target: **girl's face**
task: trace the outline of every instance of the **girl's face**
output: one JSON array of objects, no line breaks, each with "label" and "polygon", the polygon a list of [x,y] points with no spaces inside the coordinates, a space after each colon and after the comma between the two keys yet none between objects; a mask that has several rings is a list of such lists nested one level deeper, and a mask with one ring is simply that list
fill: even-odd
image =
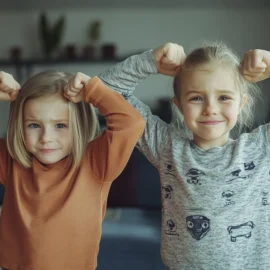
[{"label": "girl's face", "polygon": [[207,149],[224,145],[229,140],[229,133],[236,123],[241,104],[241,98],[240,93],[236,86],[235,79],[230,70],[225,68],[218,68],[208,65],[202,68],[191,71],[182,71],[181,78],[181,86],[180,101],[176,100],[176,104],[183,115],[186,126],[193,132],[194,141],[201,149]]},{"label": "girl's face", "polygon": [[31,153],[42,163],[47,165],[55,163],[70,155],[72,144],[72,132],[69,126],[69,110],[67,101],[59,94],[54,94],[56,95],[29,100],[25,103],[23,112],[24,132],[25,141],[27,150]]}]

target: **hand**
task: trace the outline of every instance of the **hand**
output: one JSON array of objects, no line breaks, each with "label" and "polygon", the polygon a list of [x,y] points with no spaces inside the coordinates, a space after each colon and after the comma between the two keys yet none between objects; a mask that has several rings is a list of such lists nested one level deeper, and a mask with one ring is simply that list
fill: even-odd
[{"label": "hand", "polygon": [[257,82],[265,79],[269,77],[270,75],[270,52],[268,51],[256,49],[254,50],[249,50],[245,55],[241,63],[243,77],[244,76],[248,81],[253,82]]},{"label": "hand", "polygon": [[172,76],[176,76],[178,73],[181,66],[184,62],[186,58],[183,47],[176,44],[171,43],[167,43],[155,49],[154,50],[153,52],[157,65],[158,72],[164,75]]},{"label": "hand", "polygon": [[20,86],[16,80],[14,79],[12,75],[1,71],[0,74],[0,100],[11,101],[15,100],[18,94],[21,87]]},{"label": "hand", "polygon": [[75,103],[77,103],[83,101],[83,96],[82,92],[83,88],[87,85],[88,82],[91,78],[88,76],[82,73],[79,72],[71,78],[67,84],[64,90],[64,96],[71,101]]}]

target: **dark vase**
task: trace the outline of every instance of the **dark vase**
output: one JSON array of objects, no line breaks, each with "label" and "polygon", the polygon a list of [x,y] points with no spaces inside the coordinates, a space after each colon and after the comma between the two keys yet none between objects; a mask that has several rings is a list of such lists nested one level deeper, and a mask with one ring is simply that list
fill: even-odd
[{"label": "dark vase", "polygon": [[65,48],[65,52],[64,54],[66,58],[71,59],[77,58],[76,46],[71,44],[72,45],[67,45]]},{"label": "dark vase", "polygon": [[22,49],[19,47],[11,47],[10,50],[9,55],[10,53],[10,59],[14,61],[18,61],[21,60],[22,56]]},{"label": "dark vase", "polygon": [[96,47],[93,45],[87,45],[83,48],[82,57],[82,58],[87,59],[94,59],[96,56]]},{"label": "dark vase", "polygon": [[102,58],[105,59],[115,59],[116,57],[116,48],[115,44],[104,44],[101,49],[102,54]]}]

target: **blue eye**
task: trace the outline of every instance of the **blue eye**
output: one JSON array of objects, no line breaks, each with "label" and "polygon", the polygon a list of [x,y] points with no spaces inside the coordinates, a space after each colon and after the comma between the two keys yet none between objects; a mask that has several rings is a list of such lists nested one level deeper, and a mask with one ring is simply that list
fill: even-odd
[{"label": "blue eye", "polygon": [[198,96],[194,97],[193,97],[189,100],[194,101],[202,101],[202,98]]},{"label": "blue eye", "polygon": [[225,101],[230,99],[230,97],[226,96],[221,96],[220,95],[219,100]]},{"label": "blue eye", "polygon": [[67,127],[65,124],[59,123],[60,124],[56,124],[56,127],[61,129]]},{"label": "blue eye", "polygon": [[28,125],[29,128],[33,128],[33,129],[41,127],[39,125],[35,123],[32,123]]}]

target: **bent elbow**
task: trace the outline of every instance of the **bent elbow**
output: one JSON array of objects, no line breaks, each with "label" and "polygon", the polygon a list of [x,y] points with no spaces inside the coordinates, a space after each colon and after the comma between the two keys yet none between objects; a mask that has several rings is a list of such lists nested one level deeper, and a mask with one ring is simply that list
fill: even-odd
[{"label": "bent elbow", "polygon": [[135,122],[134,128],[136,133],[139,135],[137,136],[141,136],[143,133],[145,129],[146,123],[145,119],[140,115],[140,112],[139,115],[136,117]]}]

